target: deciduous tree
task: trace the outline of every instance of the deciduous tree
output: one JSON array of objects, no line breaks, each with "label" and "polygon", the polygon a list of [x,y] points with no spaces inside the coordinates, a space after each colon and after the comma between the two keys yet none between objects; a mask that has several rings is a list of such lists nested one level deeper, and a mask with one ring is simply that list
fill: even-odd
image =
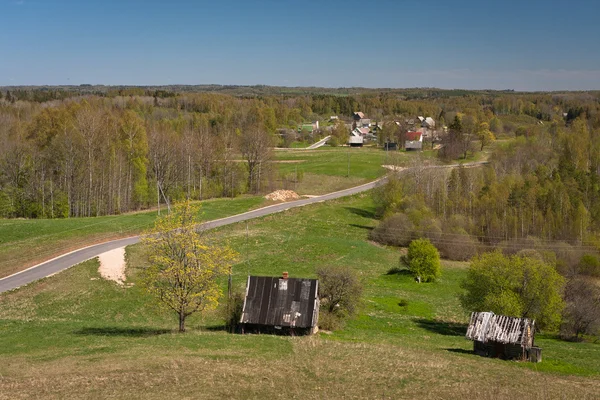
[{"label": "deciduous tree", "polygon": [[161,306],[176,313],[179,321],[179,331],[184,333],[186,318],[194,313],[213,309],[217,306],[221,291],[217,279],[229,272],[236,253],[228,247],[212,245],[206,242],[198,231],[196,217],[198,210],[187,202],[171,213],[157,220],[154,228],[143,241],[149,250],[149,265],[145,271],[143,282],[145,289],[156,298]]},{"label": "deciduous tree", "polygon": [[432,282],[439,278],[441,274],[440,258],[438,250],[435,247],[428,239],[416,239],[411,242],[408,248],[408,252],[406,256],[401,257],[401,264],[407,267],[419,282]]},{"label": "deciduous tree", "polygon": [[546,263],[539,258],[522,255],[506,256],[499,251],[495,251],[477,256],[473,259],[467,273],[467,277],[461,285],[465,291],[461,296],[461,302],[466,311],[491,311],[495,313],[515,317],[525,317],[535,319],[540,328],[554,329],[559,325],[564,304],[562,298],[564,279],[557,272],[553,266]]}]

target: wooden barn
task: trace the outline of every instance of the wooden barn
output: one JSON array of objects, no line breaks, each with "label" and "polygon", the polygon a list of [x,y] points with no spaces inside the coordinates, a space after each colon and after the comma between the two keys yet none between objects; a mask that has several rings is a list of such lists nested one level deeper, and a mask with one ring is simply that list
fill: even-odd
[{"label": "wooden barn", "polygon": [[240,322],[243,333],[251,332],[258,333],[311,334],[318,330],[319,303],[318,290],[318,280],[314,279],[289,278],[287,272],[281,277],[271,277],[249,276],[247,283],[246,293]]},{"label": "wooden barn", "polygon": [[479,355],[483,356],[510,359],[525,360],[535,362],[541,362],[541,348],[534,346],[535,325],[535,321],[527,318],[519,318],[496,315],[491,312],[473,312],[467,329],[466,338],[474,341],[474,352]]}]

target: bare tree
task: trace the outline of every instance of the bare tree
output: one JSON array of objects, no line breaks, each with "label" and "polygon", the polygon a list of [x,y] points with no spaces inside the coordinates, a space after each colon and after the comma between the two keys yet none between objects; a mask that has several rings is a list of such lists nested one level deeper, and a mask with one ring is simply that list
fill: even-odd
[{"label": "bare tree", "polygon": [[248,190],[256,194],[260,191],[261,171],[272,157],[272,149],[275,144],[275,138],[269,133],[257,127],[252,127],[242,132],[240,139],[240,150],[247,164],[248,170]]}]

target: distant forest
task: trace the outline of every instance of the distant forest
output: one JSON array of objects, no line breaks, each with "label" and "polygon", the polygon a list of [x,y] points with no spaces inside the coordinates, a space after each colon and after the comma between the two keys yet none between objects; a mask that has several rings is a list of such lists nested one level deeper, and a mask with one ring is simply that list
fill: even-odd
[{"label": "distant forest", "polygon": [[[459,149],[455,152],[440,150],[440,157],[451,160],[474,154],[492,139],[512,139],[496,145],[491,159],[493,168],[480,172],[460,171],[443,179],[402,189],[416,201],[420,199],[442,224],[451,215],[461,215],[468,219],[460,226],[468,234],[504,238],[523,237],[529,234],[559,238],[566,236],[584,238],[587,232],[597,231],[600,223],[600,181],[600,92],[515,93],[510,91],[475,91],[430,89],[288,88],[261,86],[190,86],[122,87],[82,85],[58,87],[0,87],[0,217],[57,218],[114,214],[151,207],[158,201],[205,198],[264,192],[277,187],[278,172],[270,163],[273,145],[289,145],[288,133],[295,139],[298,123],[322,120],[324,126],[333,114],[348,122],[353,112],[362,111],[371,119],[385,124],[380,136],[400,137],[407,129],[403,121],[420,115],[434,117],[439,127],[448,126],[441,143],[443,149]],[[386,213],[408,210],[407,205],[387,207]],[[298,138],[313,141],[325,132],[316,132],[313,137]],[[480,135],[485,131],[493,136]]]}]

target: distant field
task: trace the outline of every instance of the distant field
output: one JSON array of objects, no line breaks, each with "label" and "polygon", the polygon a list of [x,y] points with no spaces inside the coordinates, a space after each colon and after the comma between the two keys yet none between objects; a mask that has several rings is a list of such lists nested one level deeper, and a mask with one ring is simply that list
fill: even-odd
[{"label": "distant field", "polygon": [[404,152],[386,152],[381,149],[367,147],[359,148],[338,147],[334,148],[326,146],[313,150],[284,150],[276,151],[275,156],[278,161],[294,161],[278,163],[279,172],[295,176],[296,171],[303,176],[296,186],[296,191],[300,194],[317,195],[343,189],[361,184],[382,177],[387,172],[381,165],[404,163],[412,156]]},{"label": "distant field", "polygon": [[[25,219],[0,220],[0,278],[21,270],[39,261],[49,259],[64,252],[111,239],[136,235],[152,226],[157,215],[157,211],[149,211],[113,216],[109,216],[86,218],[23,220]],[[211,220],[243,212],[258,207],[266,201],[261,197],[242,197],[234,199],[219,199],[203,201],[201,211],[203,220]]]},{"label": "distant field", "polygon": [[[398,263],[399,251],[375,245],[367,240],[368,231],[375,225],[371,197],[367,194],[297,209],[213,231],[210,238],[229,242],[241,255],[234,269],[234,287],[243,288],[248,274],[278,275],[285,270],[293,277],[312,277],[318,265],[347,265],[359,271],[367,286],[361,311],[342,331],[295,338],[264,335],[233,335],[223,332],[218,313],[191,319],[188,334],[173,333],[176,323],[174,316],[157,312],[137,285],[127,289],[99,279],[95,259],[11,293],[0,294],[0,399],[108,397],[113,398],[386,398],[433,399],[596,398],[600,392],[600,344],[562,342],[546,335],[535,339],[543,349],[544,362],[537,364],[510,362],[479,357],[471,354],[472,343],[464,339],[467,316],[457,303],[458,284],[465,274],[466,263],[444,262],[442,280],[433,284],[417,284],[407,275],[386,273]],[[134,283],[144,260],[140,245],[128,247],[128,280]],[[398,305],[401,299],[409,303],[404,308]]]}]

